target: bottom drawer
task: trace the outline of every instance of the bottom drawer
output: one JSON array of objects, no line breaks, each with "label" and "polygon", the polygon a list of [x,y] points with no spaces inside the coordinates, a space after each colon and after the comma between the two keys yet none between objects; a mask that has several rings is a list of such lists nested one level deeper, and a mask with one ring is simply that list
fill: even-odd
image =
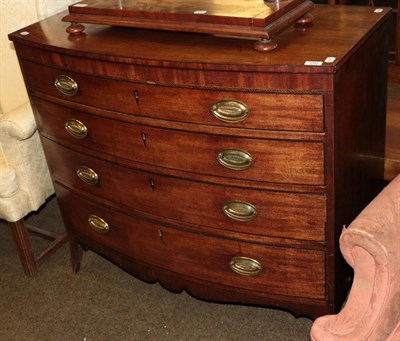
[{"label": "bottom drawer", "polygon": [[99,244],[122,253],[129,257],[185,276],[244,290],[248,290],[253,293],[262,292],[279,295],[317,299],[325,299],[325,252],[321,250],[302,249],[252,243],[200,234],[180,230],[143,220],[94,203],[73,194],[63,187],[56,184],[56,191],[66,226],[79,238],[80,234]]}]

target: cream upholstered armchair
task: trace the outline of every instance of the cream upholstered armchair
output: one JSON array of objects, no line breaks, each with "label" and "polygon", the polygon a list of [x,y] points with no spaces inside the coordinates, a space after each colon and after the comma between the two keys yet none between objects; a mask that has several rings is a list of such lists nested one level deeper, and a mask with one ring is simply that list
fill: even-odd
[{"label": "cream upholstered armchair", "polygon": [[[40,141],[31,107],[28,100],[15,52],[12,45],[7,38],[7,34],[52,14],[67,8],[67,5],[76,1],[66,0],[15,0],[1,2],[1,36],[0,103],[0,219],[7,221],[11,228],[21,262],[26,274],[30,276],[36,273],[38,267],[42,261],[67,240],[67,236],[65,232],[57,236],[36,227],[27,228],[24,222],[24,217],[29,213],[38,209],[54,191]],[[27,229],[52,241],[49,246],[37,256],[33,255]]]},{"label": "cream upholstered armchair", "polygon": [[360,214],[342,233],[340,240],[340,248],[346,260],[354,269],[354,279],[348,299],[342,310],[336,315],[329,315],[318,318],[314,323],[311,330],[311,341],[400,341],[400,175],[398,175]]}]

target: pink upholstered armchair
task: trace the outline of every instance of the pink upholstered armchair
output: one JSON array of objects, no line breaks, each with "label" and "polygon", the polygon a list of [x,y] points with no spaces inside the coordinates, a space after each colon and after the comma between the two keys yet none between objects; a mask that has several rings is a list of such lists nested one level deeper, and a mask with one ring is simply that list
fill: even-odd
[{"label": "pink upholstered armchair", "polygon": [[347,340],[362,341],[400,341],[400,174],[360,213],[348,228],[343,230],[340,240],[341,251],[347,262],[354,268],[354,281],[347,301],[343,309],[336,315],[329,315],[318,318],[314,323],[311,330],[311,337],[313,341]]}]

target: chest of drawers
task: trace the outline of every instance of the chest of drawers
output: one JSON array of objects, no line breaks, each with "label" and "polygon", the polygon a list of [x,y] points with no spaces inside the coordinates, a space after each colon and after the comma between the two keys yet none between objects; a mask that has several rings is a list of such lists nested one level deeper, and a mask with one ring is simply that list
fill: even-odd
[{"label": "chest of drawers", "polygon": [[[378,191],[383,165],[379,157],[384,153],[387,9],[377,14],[370,8],[320,7],[315,10],[314,26],[304,31],[291,27],[276,37],[280,47],[266,54],[253,51],[251,40],[214,36],[88,25],[84,35],[68,36],[60,14],[9,35],[16,48],[65,224],[70,233],[73,267],[78,270],[82,246],[94,250],[143,280],[160,283],[172,291],[186,290],[201,299],[281,307],[299,315],[314,317],[338,310],[346,294],[349,272],[340,254],[338,240],[343,225],[348,224]],[[365,155],[377,155],[375,160]],[[333,56],[333,62],[324,61]]]}]

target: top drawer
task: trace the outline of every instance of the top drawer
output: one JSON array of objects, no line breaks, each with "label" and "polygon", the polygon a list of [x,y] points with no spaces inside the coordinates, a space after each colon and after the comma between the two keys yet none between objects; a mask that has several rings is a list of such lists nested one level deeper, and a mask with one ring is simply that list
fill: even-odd
[{"label": "top drawer", "polygon": [[134,115],[178,121],[215,125],[231,126],[241,128],[320,132],[324,131],[323,120],[323,106],[322,95],[300,94],[279,94],[215,90],[197,89],[139,83],[86,75],[48,67],[23,60],[22,65],[28,90],[41,92],[80,103],[106,109]]}]

